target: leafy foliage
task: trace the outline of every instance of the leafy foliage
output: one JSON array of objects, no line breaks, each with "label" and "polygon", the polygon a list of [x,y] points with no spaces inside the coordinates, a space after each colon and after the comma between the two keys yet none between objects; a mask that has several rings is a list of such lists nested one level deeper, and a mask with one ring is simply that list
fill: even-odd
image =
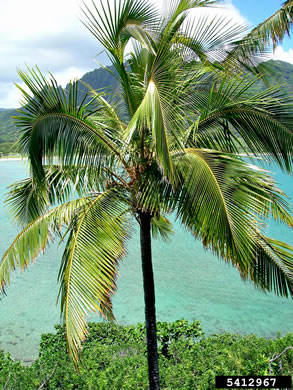
[{"label": "leafy foliage", "polygon": [[[106,389],[121,390],[148,389],[148,377],[146,367],[145,327],[141,323],[134,326],[121,326],[111,323],[90,323],[89,328],[89,335],[84,344],[78,374],[66,353],[65,327],[56,326],[57,332],[42,335],[38,359],[29,367],[22,366],[20,362],[14,362],[8,355],[0,354],[0,387],[6,384],[17,390],[34,390],[44,383],[47,390],[67,390],[71,389],[82,390]],[[162,375],[162,389],[187,390],[193,389],[214,390],[215,375],[269,375],[269,360],[274,353],[280,354],[287,347],[293,345],[293,333],[282,337],[278,336],[274,339],[266,339],[252,335],[246,336],[227,334],[222,334],[205,337],[203,333],[199,322],[189,323],[183,319],[172,323],[158,323],[159,359],[160,368]],[[289,350],[282,358],[272,363],[272,375],[292,375],[293,365],[293,351]]]},{"label": "leafy foliage", "polygon": [[[64,253],[59,274],[61,303],[61,309],[66,325],[68,348],[73,355],[81,346],[81,341],[85,337],[86,321],[83,312],[98,311],[107,319],[114,319],[112,308],[111,298],[116,288],[115,282],[118,271],[118,262],[126,254],[125,243],[129,235],[129,225],[125,213],[126,209],[124,204],[120,201],[115,192],[110,190],[96,198],[82,209],[71,222],[72,226],[70,234]],[[82,287],[90,284],[90,290]],[[83,306],[79,305],[82,300]]]},{"label": "leafy foliage", "polygon": [[[84,74],[80,79],[79,87],[77,93],[77,97],[79,104],[83,101],[88,92],[88,88],[81,83],[85,83],[89,85],[94,89],[104,91],[107,99],[118,94],[119,87],[117,81],[106,69],[100,68]],[[0,153],[6,155],[16,151],[14,146],[20,135],[18,129],[13,120],[18,114],[17,110],[13,109],[4,109],[0,111]],[[64,90],[68,93],[69,89],[69,82]],[[110,66],[108,70],[112,70]],[[90,100],[88,97],[87,102]]]},{"label": "leafy foliage", "polygon": [[[80,103],[88,92],[88,88],[81,83],[84,83],[93,89],[105,92],[106,99],[111,100],[111,97],[119,97],[119,85],[117,79],[110,73],[114,70],[111,66],[106,69],[101,67],[85,74],[81,77],[78,92],[78,100]],[[270,60],[265,62],[265,70],[262,69],[261,65],[258,67],[260,75],[265,71],[268,74],[266,79],[270,86],[274,86],[279,85],[281,93],[293,94],[293,67],[291,64],[281,61]],[[14,145],[20,135],[17,128],[13,122],[13,117],[18,115],[16,110],[7,110],[0,111],[0,152],[5,155],[15,151]],[[250,89],[248,92],[251,94],[256,94],[266,88],[266,86],[262,80],[258,80]],[[69,85],[64,89],[68,91]]]},{"label": "leafy foliage", "polygon": [[[90,90],[80,102],[78,81],[70,82],[67,89],[60,88],[52,75],[48,79],[36,68],[18,72],[27,88],[22,90],[23,104],[15,121],[21,133],[18,143],[19,152],[28,157],[31,170],[29,179],[13,185],[8,196],[8,202],[17,221],[27,225],[5,253],[0,268],[0,284],[3,288],[9,283],[10,273],[16,267],[25,268],[35,259],[51,238],[51,233],[61,235],[64,227],[67,242],[59,273],[61,308],[66,325],[67,347],[75,361],[87,333],[86,316],[96,310],[108,319],[113,319],[111,303],[119,262],[126,252],[125,244],[130,232],[129,222],[138,221],[143,213],[152,223],[152,234],[164,238],[173,230],[164,215],[173,212],[184,226],[209,249],[238,268],[242,278],[252,280],[258,288],[284,296],[293,296],[293,247],[264,236],[264,220],[269,217],[292,227],[291,210],[282,192],[267,173],[245,162],[243,158],[260,155],[268,162],[275,161],[286,173],[293,171],[293,99],[272,87],[256,93],[248,93],[261,77],[246,77],[238,66],[256,53],[246,39],[238,40],[243,28],[218,17],[210,25],[208,19],[188,21],[190,11],[218,3],[213,0],[176,0],[160,15],[152,4],[140,0],[116,0],[113,9],[109,2],[83,6],[84,23],[104,47],[112,63],[113,74],[120,86],[117,99],[107,100],[101,91]],[[129,56],[125,49],[131,41],[134,45]],[[69,200],[76,195],[80,200]]]}]

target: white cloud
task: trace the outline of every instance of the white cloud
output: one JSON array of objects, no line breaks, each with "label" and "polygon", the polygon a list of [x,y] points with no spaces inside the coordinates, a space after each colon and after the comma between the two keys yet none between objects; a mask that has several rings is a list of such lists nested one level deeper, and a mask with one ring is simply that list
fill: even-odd
[{"label": "white cloud", "polygon": [[75,0],[52,0],[48,1],[40,0],[29,0],[25,1],[13,0],[3,2],[2,0],[0,19],[1,30],[6,31],[10,40],[25,41],[39,37],[50,35],[51,36],[60,36],[60,34],[68,30],[73,19],[76,15],[78,11],[78,2]]},{"label": "white cloud", "polygon": [[[239,39],[243,34],[247,32],[250,25],[246,18],[242,16],[237,8],[233,5],[232,0],[223,0],[216,5],[205,7],[199,7],[190,11],[185,23],[190,29],[190,22],[194,21],[194,27],[188,32],[194,33],[199,25],[199,21],[204,18],[207,18],[205,25],[211,24],[214,29],[218,32],[218,36],[221,36],[224,32],[228,33],[233,30],[237,31],[237,26],[239,26],[239,34],[231,35],[231,40]],[[164,12],[168,12],[168,5],[170,4],[170,0],[151,0],[156,7]],[[128,53],[134,49],[130,41],[125,51]]]},{"label": "white cloud", "polygon": [[[13,83],[21,81],[17,73],[18,68],[25,69],[26,65],[30,67],[37,65],[44,72],[51,71],[55,76],[58,82],[63,85],[71,78],[78,77],[98,66],[93,59],[102,49],[98,42],[78,19],[81,15],[79,7],[82,6],[82,0],[52,0],[48,1],[42,0],[0,0],[1,4],[0,21],[0,107],[19,107],[19,93]],[[225,15],[236,23],[242,24],[247,22],[233,5],[231,0],[225,0],[220,8],[197,9],[193,14],[202,15],[207,13],[212,17]],[[97,59],[105,64],[107,60],[106,55],[102,55]],[[163,0],[153,0],[156,5],[163,7]],[[91,4],[91,0],[86,0],[86,4]]]},{"label": "white cloud", "polygon": [[224,17],[234,22],[232,23],[239,24],[245,26],[249,24],[247,20],[242,16],[237,8],[233,5],[232,0],[223,0],[223,1],[216,6],[216,5],[209,7],[203,8],[199,8],[193,11],[193,14],[208,15],[212,18],[215,17]]},{"label": "white cloud", "polygon": [[274,60],[278,60],[287,62],[293,64],[293,49],[288,49],[290,50],[286,51],[280,46],[278,46],[275,50],[272,56],[273,61]]},{"label": "white cloud", "polygon": [[80,76],[96,67],[93,59],[102,48],[97,41],[87,30],[78,19],[79,7],[83,2],[79,0],[28,0],[24,1],[16,0],[2,1],[1,2],[0,26],[0,107],[18,107],[20,95],[13,82],[21,82],[17,74],[17,69],[25,69],[27,65],[31,67],[38,65],[43,72],[50,71],[55,75],[58,82],[66,84],[65,80]]},{"label": "white cloud", "polygon": [[12,82],[0,82],[0,107],[3,108],[15,108],[20,106],[19,102],[21,97],[21,93]]},{"label": "white cloud", "polygon": [[57,83],[63,86],[61,87],[65,87],[69,81],[69,80],[73,80],[77,78],[77,79],[82,77],[87,71],[86,69],[78,68],[74,67],[70,67],[68,68],[67,68],[62,71],[57,72],[54,74],[54,78],[59,82]]}]

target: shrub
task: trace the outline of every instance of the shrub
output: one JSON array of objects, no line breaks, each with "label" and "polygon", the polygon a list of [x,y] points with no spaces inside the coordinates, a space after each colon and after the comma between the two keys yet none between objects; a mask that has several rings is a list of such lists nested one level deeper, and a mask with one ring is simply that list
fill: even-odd
[{"label": "shrub", "polygon": [[[117,390],[148,389],[148,381],[147,362],[145,342],[145,327],[141,323],[134,326],[122,326],[111,323],[90,323],[89,328],[89,335],[83,346],[83,350],[80,356],[80,363],[77,372],[67,353],[63,326],[56,326],[56,332],[42,335],[38,358],[30,367],[24,366],[18,362],[14,362],[8,354],[0,353],[0,389],[7,385],[7,389],[24,390],[38,389],[43,383],[43,389],[50,390],[70,390],[74,389],[83,390],[103,390],[110,389]],[[283,337],[279,336],[275,340],[261,338],[254,335],[245,336],[228,334],[222,334],[205,337],[198,322],[189,323],[183,319],[172,323],[158,323],[159,360],[162,389],[169,390],[209,390],[214,389],[215,375],[269,375],[269,360],[272,355],[281,353],[287,346],[293,346],[293,332]],[[271,365],[273,375],[292,375],[293,369],[293,350],[289,351]]]}]

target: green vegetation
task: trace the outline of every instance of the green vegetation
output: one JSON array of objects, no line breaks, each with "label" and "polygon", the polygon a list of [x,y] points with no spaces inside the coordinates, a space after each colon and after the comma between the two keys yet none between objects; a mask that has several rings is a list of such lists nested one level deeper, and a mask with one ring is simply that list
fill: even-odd
[{"label": "green vegetation", "polygon": [[[19,129],[15,126],[13,118],[18,115],[17,110],[13,109],[0,109],[0,155],[6,155],[10,154],[14,152],[14,145],[17,140],[19,136]],[[118,81],[106,70],[102,68],[99,68],[85,74],[80,80],[80,81],[90,85],[93,89],[98,90],[103,90],[106,96],[106,98],[115,97],[118,92]],[[78,97],[79,104],[80,103],[88,91],[88,88],[81,84],[79,84]],[[114,71],[112,67],[108,67],[108,70]],[[65,89],[68,93],[69,84]]]},{"label": "green vegetation", "polygon": [[2,155],[6,155],[12,152],[14,148],[13,147],[18,137],[17,133],[17,129],[13,122],[12,117],[16,115],[17,114],[16,110],[11,109],[7,110],[0,111],[0,156]]},{"label": "green vegetation", "polygon": [[[44,383],[43,389],[50,390],[139,390],[148,389],[148,383],[147,362],[145,340],[145,330],[142,324],[123,327],[115,324],[97,323],[89,324],[90,335],[84,343],[81,355],[80,373],[76,372],[74,365],[66,352],[65,329],[57,325],[57,334],[43,334],[41,341],[38,359],[29,367],[13,361],[8,355],[0,354],[0,389],[7,383],[7,389],[12,388],[16,390],[30,390],[37,389]],[[288,347],[293,345],[293,333],[271,340],[258,337],[254,335],[245,336],[226,334],[204,337],[199,322],[189,323],[183,319],[172,323],[158,323],[159,365],[162,379],[160,388],[171,390],[214,390],[215,375],[269,375],[270,358],[281,353]],[[289,350],[281,358],[271,363],[272,375],[292,375],[293,369],[293,350]]]},{"label": "green vegetation", "polygon": [[13,153],[13,152],[15,148],[15,144],[12,142],[6,142],[4,143],[0,143],[0,157],[3,156],[9,155],[9,154]]},{"label": "green vegetation", "polygon": [[[265,62],[268,66],[267,71],[269,71],[268,81],[270,86],[280,86],[280,91],[286,93],[293,94],[293,65],[285,62],[272,60]],[[105,92],[105,97],[109,99],[111,95],[117,96],[121,92],[119,89],[119,82],[105,69],[99,68],[85,74],[80,80],[90,86],[95,90],[99,90],[103,89]],[[0,156],[2,152],[5,156],[13,151],[13,146],[18,138],[19,135],[17,127],[14,125],[12,117],[17,116],[17,111],[12,109],[0,111]],[[250,90],[250,94],[255,94],[265,89],[266,87],[263,81],[259,80],[254,84]],[[88,90],[84,85],[79,84],[78,101],[81,102]],[[69,85],[64,89],[68,92]],[[109,69],[113,70],[111,66]]]},{"label": "green vegetation", "polygon": [[[239,153],[261,156],[269,162],[275,162],[286,172],[293,172],[293,100],[275,87],[258,92],[251,90],[260,79],[243,73],[243,64],[252,71],[257,70],[248,65],[264,52],[267,42],[258,36],[239,41],[239,33],[243,28],[220,17],[185,23],[189,11],[216,3],[215,0],[181,0],[170,2],[162,17],[154,6],[143,0],[117,0],[113,10],[108,1],[102,8],[84,6],[85,25],[104,47],[113,65],[120,92],[118,97],[107,100],[102,91],[90,91],[92,99],[87,96],[81,101],[78,82],[73,82],[63,91],[52,75],[48,81],[38,69],[18,73],[31,94],[23,92],[24,107],[18,112],[17,123],[21,133],[17,149],[30,160],[30,177],[12,185],[7,202],[16,220],[23,229],[4,254],[0,267],[0,284],[3,290],[10,282],[11,273],[17,268],[24,270],[33,262],[55,236],[67,241],[59,271],[61,313],[64,319],[67,348],[76,364],[82,344],[88,333],[87,314],[94,311],[100,313],[108,320],[114,320],[111,298],[115,290],[120,260],[125,256],[127,243],[134,224],[139,225],[144,295],[149,386],[151,390],[160,390],[157,341],[155,295],[151,245],[152,237],[166,239],[173,229],[167,215],[172,212],[182,224],[209,249],[237,268],[243,279],[251,280],[259,289],[287,297],[293,297],[293,247],[264,235],[264,220],[270,217],[291,227],[293,223],[290,206],[267,172],[248,164]],[[132,372],[140,360],[136,354],[127,371]],[[130,56],[125,50],[131,40],[135,41]],[[184,378],[184,386],[190,386],[191,378]]]}]

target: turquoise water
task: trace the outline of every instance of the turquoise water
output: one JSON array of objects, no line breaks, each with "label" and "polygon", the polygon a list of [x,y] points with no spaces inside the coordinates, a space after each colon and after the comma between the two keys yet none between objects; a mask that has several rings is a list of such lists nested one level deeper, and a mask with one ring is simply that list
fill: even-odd
[{"label": "turquoise water", "polygon": [[[176,234],[168,244],[155,240],[153,247],[154,267],[156,286],[157,318],[162,321],[171,321],[181,318],[192,320],[200,320],[206,334],[222,332],[254,333],[266,337],[274,336],[278,331],[283,332],[292,331],[293,317],[293,305],[292,301],[276,297],[272,294],[264,294],[257,291],[252,284],[242,282],[236,270],[203,249],[200,242],[195,241],[189,233],[182,230],[179,225],[175,225]],[[40,334],[54,330],[54,324],[59,323],[59,308],[56,304],[58,288],[56,280],[63,248],[52,245],[43,256],[39,257],[34,265],[22,275],[15,273],[11,287],[7,288],[7,295],[0,302],[0,349],[10,352],[15,359],[29,361],[37,357]],[[113,302],[117,321],[123,325],[144,321],[143,295],[138,234],[136,231],[129,244],[128,254],[121,264],[118,290]],[[7,211],[2,205],[7,185],[26,176],[26,169],[21,161],[0,161],[0,257],[17,234],[17,228],[12,224]],[[293,232],[281,225],[271,224],[268,234],[293,245]],[[276,177],[280,187],[293,199],[293,178],[284,175],[276,168]]]}]

